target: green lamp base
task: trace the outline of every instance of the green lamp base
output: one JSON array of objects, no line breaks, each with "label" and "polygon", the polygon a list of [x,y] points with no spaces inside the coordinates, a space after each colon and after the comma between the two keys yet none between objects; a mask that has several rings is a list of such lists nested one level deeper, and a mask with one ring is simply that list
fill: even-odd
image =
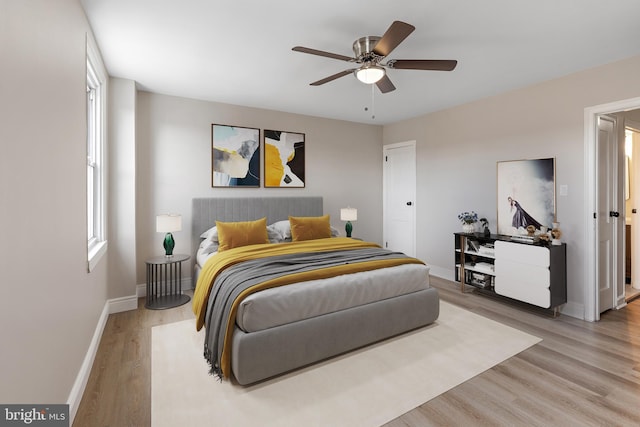
[{"label": "green lamp base", "polygon": [[352,234],[353,227],[350,221],[347,221],[346,226],[345,224],[346,237],[351,237],[351,232]]},{"label": "green lamp base", "polygon": [[175,242],[171,233],[170,232],[166,234],[164,239],[163,246],[165,250],[165,256],[170,258],[173,254],[173,250],[175,246]]}]

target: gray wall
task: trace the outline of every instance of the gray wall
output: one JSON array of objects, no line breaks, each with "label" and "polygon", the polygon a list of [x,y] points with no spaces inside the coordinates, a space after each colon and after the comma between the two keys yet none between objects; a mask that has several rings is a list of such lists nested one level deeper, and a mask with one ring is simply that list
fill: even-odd
[{"label": "gray wall", "polygon": [[0,139],[2,146],[0,157],[0,222],[3,226],[0,248],[0,340],[2,344],[0,370],[0,403],[65,403],[68,398],[107,298],[107,259],[103,258],[91,273],[87,273],[86,174],[86,70],[85,40],[89,27],[79,2],[72,0],[3,0],[0,4],[0,55],[2,62],[0,69]]},{"label": "gray wall", "polygon": [[585,228],[592,213],[585,211],[584,199],[585,195],[584,108],[640,96],[640,56],[629,59],[482,100],[384,127],[384,145],[407,140],[417,140],[418,206],[418,239],[417,256],[433,265],[432,272],[445,277],[453,278],[453,232],[462,229],[456,214],[472,209],[489,219],[492,231],[496,231],[496,205],[505,201],[496,201],[496,161],[556,157],[556,189],[561,185],[568,185],[568,196],[557,196],[557,213],[563,235],[562,240],[568,244],[568,303],[566,313],[582,318],[585,298]]},{"label": "gray wall", "polygon": [[[163,254],[162,242],[163,234],[155,232],[155,215],[163,213],[182,213],[183,231],[173,233],[176,241],[175,253],[190,253],[191,243],[190,237],[191,199],[195,197],[290,196],[324,196],[324,211],[331,215],[331,224],[344,232],[344,224],[339,219],[339,208],[350,206],[358,209],[358,219],[354,224],[354,236],[380,243],[382,238],[382,127],[224,104],[200,101],[139,91],[137,103],[137,145],[136,234],[138,266],[137,284],[145,283],[144,259]],[[306,187],[302,189],[240,189],[211,187],[211,123],[305,133]],[[189,277],[192,270],[183,268],[183,276]]]}]

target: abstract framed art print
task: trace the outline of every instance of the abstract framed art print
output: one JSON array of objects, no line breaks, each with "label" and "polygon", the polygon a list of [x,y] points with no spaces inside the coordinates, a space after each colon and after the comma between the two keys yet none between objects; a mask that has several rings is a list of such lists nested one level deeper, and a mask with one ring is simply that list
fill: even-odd
[{"label": "abstract framed art print", "polygon": [[258,129],[235,126],[212,124],[212,187],[260,187],[260,130]]},{"label": "abstract framed art print", "polygon": [[272,130],[264,130],[265,152],[264,156],[265,170],[265,187],[294,188],[301,188],[305,187],[305,134]]},{"label": "abstract framed art print", "polygon": [[497,228],[498,234],[514,236],[528,233],[524,230],[531,224],[538,231],[543,227],[551,228],[556,219],[555,174],[555,158],[546,158],[544,159],[505,161],[497,162]]}]

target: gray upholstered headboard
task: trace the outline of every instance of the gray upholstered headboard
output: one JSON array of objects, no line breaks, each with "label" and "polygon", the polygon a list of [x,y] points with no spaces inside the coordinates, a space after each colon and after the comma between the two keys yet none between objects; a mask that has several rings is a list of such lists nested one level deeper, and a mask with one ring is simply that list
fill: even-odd
[{"label": "gray upholstered headboard", "polygon": [[192,226],[191,230],[192,248],[191,254],[195,253],[201,240],[199,236],[205,231],[215,225],[215,221],[247,221],[259,219],[263,217],[267,217],[267,225],[280,220],[286,220],[290,216],[319,216],[323,214],[323,197],[251,197],[249,198],[193,198],[192,203]]}]

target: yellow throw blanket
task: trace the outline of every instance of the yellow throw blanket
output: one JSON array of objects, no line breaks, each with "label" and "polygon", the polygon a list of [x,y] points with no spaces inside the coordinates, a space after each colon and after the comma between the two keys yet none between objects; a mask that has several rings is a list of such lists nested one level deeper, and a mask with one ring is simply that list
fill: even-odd
[{"label": "yellow throw blanket", "polygon": [[[236,248],[221,252],[210,258],[206,263],[199,276],[194,293],[192,309],[196,317],[196,327],[199,331],[204,324],[210,292],[216,278],[225,268],[244,261],[273,256],[309,252],[319,252],[376,247],[380,245],[341,237],[277,244],[260,244]],[[253,286],[243,291],[233,303],[232,309],[226,326],[222,357],[220,367],[224,377],[228,377],[230,373],[230,352],[236,313],[241,301],[251,294],[261,290],[288,284],[332,277],[338,275],[347,274],[411,263],[424,264],[420,260],[408,257],[344,264],[332,267],[300,272],[281,276]]]}]

